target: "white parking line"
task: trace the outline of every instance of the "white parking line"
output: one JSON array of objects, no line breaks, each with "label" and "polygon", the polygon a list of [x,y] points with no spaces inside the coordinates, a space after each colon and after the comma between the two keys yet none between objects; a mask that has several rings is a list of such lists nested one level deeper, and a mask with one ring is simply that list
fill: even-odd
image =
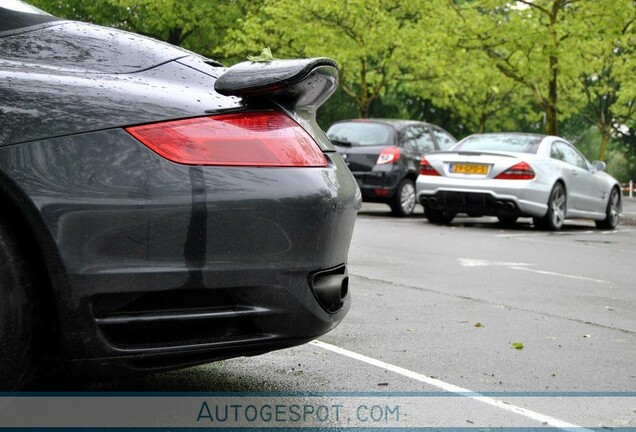
[{"label": "white parking line", "polygon": [[538,270],[525,267],[515,266],[508,267],[517,270],[522,270],[536,273],[544,275],[554,276],[567,278],[571,279],[582,280],[592,282],[605,284],[609,284],[610,282],[603,280],[596,279],[580,276],[568,274],[559,273],[547,271]]},{"label": "white parking line", "polygon": [[309,343],[317,347],[363,362],[430,385],[451,393],[460,393],[464,396],[476,401],[522,416],[541,423],[545,426],[555,427],[564,430],[575,432],[590,432],[589,430],[573,424],[530,410],[510,404],[506,402],[489,397],[480,395],[472,391],[410,370],[388,363],[330,344],[316,340]]},{"label": "white parking line", "polygon": [[598,283],[609,284],[610,282],[602,280],[581,276],[534,269],[527,267],[534,265],[529,263],[514,262],[492,261],[478,259],[460,258],[458,259],[463,267],[474,267],[497,266],[501,266],[516,270],[522,270],[539,274],[566,278]]},{"label": "white parking line", "polygon": [[467,267],[472,267],[495,266],[502,266],[514,268],[518,267],[522,267],[532,265],[528,263],[514,262],[493,261],[487,260],[477,259],[463,258],[459,258],[460,262],[462,266]]},{"label": "white parking line", "polygon": [[606,235],[614,235],[624,233],[632,232],[634,229],[615,229],[617,230],[597,231],[599,230],[575,231],[544,232],[532,233],[510,233],[498,234],[494,237],[508,238],[519,237],[539,237],[562,236],[587,235],[597,234]]}]

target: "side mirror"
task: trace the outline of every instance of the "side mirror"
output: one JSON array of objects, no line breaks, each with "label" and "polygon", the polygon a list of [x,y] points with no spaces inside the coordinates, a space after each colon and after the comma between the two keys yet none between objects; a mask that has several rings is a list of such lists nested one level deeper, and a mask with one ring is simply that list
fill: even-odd
[{"label": "side mirror", "polygon": [[592,165],[595,171],[603,171],[606,169],[607,165],[605,162],[596,160],[592,162]]}]

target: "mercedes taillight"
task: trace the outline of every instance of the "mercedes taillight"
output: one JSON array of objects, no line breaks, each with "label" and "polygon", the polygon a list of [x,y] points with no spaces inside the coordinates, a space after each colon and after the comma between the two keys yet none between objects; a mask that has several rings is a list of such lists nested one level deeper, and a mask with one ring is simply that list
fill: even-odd
[{"label": "mercedes taillight", "polygon": [[419,173],[420,175],[439,176],[440,176],[440,173],[436,170],[434,169],[430,163],[426,158],[427,157],[422,157],[420,162],[420,166]]},{"label": "mercedes taillight", "polygon": [[525,162],[520,162],[511,167],[502,173],[495,177],[495,179],[501,179],[524,180],[529,180],[535,178],[535,173],[529,165]]}]

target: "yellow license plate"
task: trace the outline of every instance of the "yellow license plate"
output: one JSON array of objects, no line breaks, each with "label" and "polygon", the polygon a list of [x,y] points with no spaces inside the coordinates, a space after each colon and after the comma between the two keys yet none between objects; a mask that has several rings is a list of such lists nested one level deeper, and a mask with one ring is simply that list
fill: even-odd
[{"label": "yellow license plate", "polygon": [[460,163],[454,163],[450,165],[450,173],[471,174],[480,174],[484,175],[488,173],[488,165],[484,164]]}]

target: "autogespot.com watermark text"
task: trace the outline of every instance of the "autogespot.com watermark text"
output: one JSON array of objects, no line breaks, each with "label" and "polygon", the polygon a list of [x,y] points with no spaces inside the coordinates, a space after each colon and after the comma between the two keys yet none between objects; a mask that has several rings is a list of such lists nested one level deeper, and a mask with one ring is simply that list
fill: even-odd
[{"label": "autogespot.com watermark text", "polygon": [[393,424],[400,421],[400,405],[391,405],[372,403],[353,404],[337,403],[324,404],[292,403],[286,403],[272,404],[268,403],[254,404],[244,404],[210,403],[203,401],[200,406],[196,422],[210,425],[217,424],[235,425],[272,424],[289,426],[294,424],[311,425],[321,425],[328,423],[334,425],[356,423]]},{"label": "autogespot.com watermark text", "polygon": [[72,428],[77,432],[99,428],[142,429],[146,431],[172,431],[180,429],[257,430],[354,430],[369,429],[389,431],[396,430],[476,430],[532,430],[605,431],[636,432],[636,392],[609,393],[605,392],[537,393],[481,393],[463,392],[453,393],[439,391],[435,392],[263,393],[19,393],[0,394],[0,429],[30,428],[39,430]]}]

